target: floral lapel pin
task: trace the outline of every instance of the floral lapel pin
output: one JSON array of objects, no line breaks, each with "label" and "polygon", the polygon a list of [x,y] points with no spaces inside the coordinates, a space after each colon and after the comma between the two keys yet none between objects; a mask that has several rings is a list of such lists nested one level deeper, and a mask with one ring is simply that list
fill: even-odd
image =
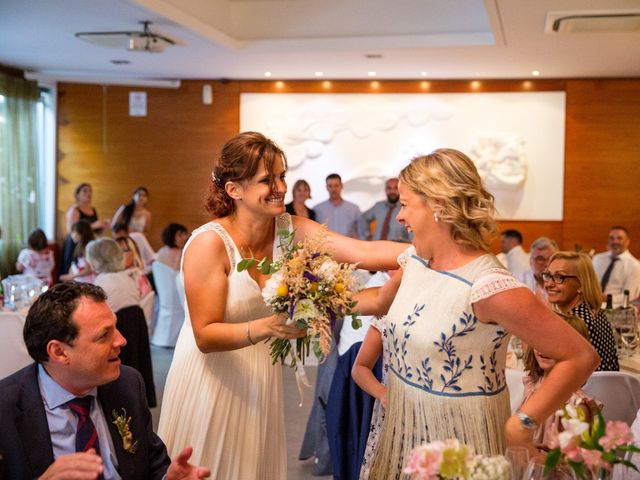
[{"label": "floral lapel pin", "polygon": [[122,407],[122,415],[119,415],[115,409],[111,412],[115,421],[111,422],[116,425],[118,432],[122,439],[123,449],[127,452],[133,454],[135,453],[138,445],[138,441],[134,441],[132,432],[130,430],[131,417],[126,415],[126,410]]}]

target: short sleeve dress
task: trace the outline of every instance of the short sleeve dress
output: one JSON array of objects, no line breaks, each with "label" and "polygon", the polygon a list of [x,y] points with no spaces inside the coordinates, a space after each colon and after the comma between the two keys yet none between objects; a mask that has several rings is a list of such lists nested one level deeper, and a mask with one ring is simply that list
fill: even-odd
[{"label": "short sleeve dress", "polygon": [[417,445],[437,440],[456,438],[474,449],[476,453],[493,455],[502,453],[505,447],[504,426],[510,414],[509,396],[504,372],[509,334],[501,325],[479,322],[472,309],[473,303],[501,292],[516,288],[526,288],[501,265],[494,255],[485,254],[452,271],[440,271],[429,268],[429,262],[419,257],[412,245],[401,257],[404,268],[402,282],[386,317],[389,353],[388,390],[388,405],[371,468],[369,479],[407,478],[402,471],[407,454]]}]

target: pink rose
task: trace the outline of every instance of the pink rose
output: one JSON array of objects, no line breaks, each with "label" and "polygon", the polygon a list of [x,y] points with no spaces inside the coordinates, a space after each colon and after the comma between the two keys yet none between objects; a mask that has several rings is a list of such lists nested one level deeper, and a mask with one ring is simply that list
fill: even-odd
[{"label": "pink rose", "polygon": [[406,466],[403,472],[412,475],[415,480],[437,480],[442,460],[442,450],[444,446],[441,442],[433,442],[428,446],[424,445],[414,448],[410,453],[407,460]]}]

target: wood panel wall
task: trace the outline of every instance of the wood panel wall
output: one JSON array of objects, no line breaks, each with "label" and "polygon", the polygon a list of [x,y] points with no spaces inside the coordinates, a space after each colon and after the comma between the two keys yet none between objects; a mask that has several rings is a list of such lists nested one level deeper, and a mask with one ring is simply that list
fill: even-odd
[{"label": "wood panel wall", "polygon": [[[587,251],[593,248],[598,251],[605,249],[608,229],[613,224],[627,225],[635,242],[630,247],[635,256],[640,256],[640,202],[637,198],[640,181],[640,80],[460,81],[325,81],[184,81],[179,89],[170,89],[64,84],[59,86],[58,123],[58,239],[63,236],[64,213],[73,201],[73,190],[78,183],[88,180],[94,187],[94,203],[102,217],[111,217],[119,205],[129,200],[133,189],[140,184],[149,188],[153,225],[149,237],[154,247],[159,247],[162,227],[172,221],[182,223],[192,230],[208,218],[202,206],[213,162],[225,141],[239,131],[239,111],[240,93],[416,93],[534,91],[562,90],[567,92],[564,204],[564,220],[559,222],[511,221],[501,223],[500,228],[517,228],[523,233],[526,246],[538,236],[545,235],[557,240],[563,249],[573,249],[577,244]],[[128,92],[142,90],[148,93],[148,117],[128,117]],[[202,105],[202,87],[205,83],[213,86],[213,105]]]}]

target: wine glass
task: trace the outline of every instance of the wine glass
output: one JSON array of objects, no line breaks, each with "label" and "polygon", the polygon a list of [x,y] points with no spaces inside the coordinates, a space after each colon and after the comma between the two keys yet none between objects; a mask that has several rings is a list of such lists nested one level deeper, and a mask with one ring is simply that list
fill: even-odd
[{"label": "wine glass", "polygon": [[510,464],[511,479],[522,479],[529,461],[529,452],[527,448],[523,447],[508,447],[505,451],[505,456]]},{"label": "wine glass", "polygon": [[638,329],[636,312],[634,308],[628,308],[620,311],[615,326],[619,333],[622,349],[622,356],[632,356],[638,345]]},{"label": "wine glass", "polygon": [[576,480],[576,476],[572,469],[565,465],[556,466],[547,474],[544,473],[545,467],[545,461],[544,457],[537,457],[530,460],[522,480]]}]

